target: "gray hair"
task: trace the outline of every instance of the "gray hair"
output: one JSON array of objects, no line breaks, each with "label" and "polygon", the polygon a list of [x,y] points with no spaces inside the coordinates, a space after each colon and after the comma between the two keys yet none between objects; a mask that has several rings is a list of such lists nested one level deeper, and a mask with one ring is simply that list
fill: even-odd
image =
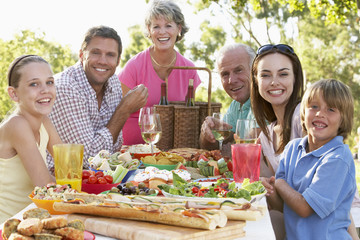
[{"label": "gray hair", "polygon": [[219,65],[221,60],[226,53],[230,51],[234,51],[242,49],[245,49],[248,54],[249,58],[249,69],[253,68],[252,67],[253,60],[255,59],[256,55],[255,51],[249,46],[245,44],[239,43],[233,43],[235,44],[231,44],[223,46],[219,51],[218,56],[216,59],[216,63],[217,67],[217,69]]},{"label": "gray hair", "polygon": [[154,0],[150,6],[150,7],[147,12],[145,19],[145,35],[150,36],[148,28],[150,27],[152,20],[160,17],[164,17],[168,22],[174,21],[177,25],[181,26],[181,32],[179,36],[177,36],[176,42],[180,41],[184,36],[186,32],[188,32],[189,28],[187,26],[185,22],[184,15],[183,15],[179,6],[172,1],[168,0]]}]

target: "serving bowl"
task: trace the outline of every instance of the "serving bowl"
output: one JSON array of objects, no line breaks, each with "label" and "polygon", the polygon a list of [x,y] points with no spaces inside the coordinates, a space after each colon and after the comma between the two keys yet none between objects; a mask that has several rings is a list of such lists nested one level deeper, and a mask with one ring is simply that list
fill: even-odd
[{"label": "serving bowl", "polygon": [[144,163],[142,164],[146,167],[150,167],[149,166],[158,168],[160,170],[166,170],[170,171],[175,169],[177,165],[178,164],[172,165],[167,165],[151,164]]},{"label": "serving bowl", "polygon": [[105,191],[109,190],[113,187],[115,187],[121,183],[109,184],[97,184],[99,183],[93,184],[89,184],[83,183],[82,186],[82,192],[85,192],[91,194],[98,194]]},{"label": "serving bowl", "polygon": [[50,200],[40,199],[32,198],[35,196],[32,194],[31,193],[28,197],[33,201],[38,208],[42,208],[48,210],[48,212],[52,215],[57,215],[68,214],[68,212],[63,212],[54,210],[53,207],[54,202],[60,202],[64,200]]}]

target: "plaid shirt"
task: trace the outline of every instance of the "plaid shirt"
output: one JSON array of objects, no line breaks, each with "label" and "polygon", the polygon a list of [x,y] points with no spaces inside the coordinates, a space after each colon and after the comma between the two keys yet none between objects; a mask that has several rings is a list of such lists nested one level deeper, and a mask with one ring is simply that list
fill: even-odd
[{"label": "plaid shirt", "polygon": [[[101,150],[107,150],[111,152],[119,151],[122,144],[122,133],[121,131],[115,144],[113,144],[113,137],[106,126],[112,116],[122,97],[122,91],[120,82],[115,74],[109,78],[107,82],[104,96],[99,110],[95,91],[91,86],[88,81],[80,61],[59,74],[55,75],[56,93],[56,100],[51,113],[49,116],[56,128],[63,142],[68,143],[78,143],[84,145],[84,155],[83,168],[89,168],[88,158],[95,155]],[[50,154],[46,157],[49,170],[53,172],[54,162]]]}]

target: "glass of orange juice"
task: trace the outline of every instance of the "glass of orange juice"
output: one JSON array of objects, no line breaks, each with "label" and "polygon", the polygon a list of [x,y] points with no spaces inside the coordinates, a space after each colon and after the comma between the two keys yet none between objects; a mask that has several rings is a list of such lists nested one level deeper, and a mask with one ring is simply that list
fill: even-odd
[{"label": "glass of orange juice", "polygon": [[72,188],[78,190],[76,191],[81,192],[82,175],[84,146],[81,144],[57,144],[53,146],[54,153],[54,157],[55,173],[56,183],[62,185],[66,184],[70,184]]}]

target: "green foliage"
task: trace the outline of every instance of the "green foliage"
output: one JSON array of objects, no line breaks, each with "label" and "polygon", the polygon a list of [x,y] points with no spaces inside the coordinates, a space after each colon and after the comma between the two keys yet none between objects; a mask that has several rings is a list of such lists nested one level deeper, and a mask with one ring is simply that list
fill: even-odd
[{"label": "green foliage", "polygon": [[141,27],[140,25],[135,25],[133,26],[128,28],[131,40],[128,48],[127,48],[123,51],[122,56],[120,63],[120,67],[124,67],[128,60],[129,60],[134,56],[147,48],[152,44],[151,40],[145,37]]},{"label": "green foliage", "polygon": [[226,34],[223,29],[219,26],[215,27],[210,27],[209,21],[205,21],[201,24],[200,29],[202,30],[201,39],[201,43],[192,43],[190,47],[190,51],[193,57],[192,60],[197,61],[201,60],[205,61],[206,67],[210,69],[214,69],[214,63],[215,59],[214,52],[224,45],[226,38]]},{"label": "green foliage", "polygon": [[[232,101],[232,100],[222,88],[218,88],[214,91],[212,91],[211,96],[211,102],[215,102],[220,103],[222,104],[221,111],[223,113],[225,113],[229,107]],[[208,102],[208,89],[204,87],[201,87],[196,90],[196,101],[203,102]]]},{"label": "green foliage", "polygon": [[1,75],[0,84],[0,121],[11,108],[13,104],[7,93],[7,73],[9,65],[15,58],[24,54],[35,54],[41,56],[50,63],[52,69],[55,74],[62,71],[65,68],[74,64],[77,60],[77,56],[73,54],[68,46],[62,46],[57,43],[45,41],[45,33],[36,33],[28,30],[24,30],[14,36],[14,39],[7,41],[0,40],[0,71]]},{"label": "green foliage", "polygon": [[356,144],[353,138],[356,136],[356,130],[360,123],[360,102],[357,96],[360,96],[360,53],[358,50],[360,46],[359,32],[355,29],[347,26],[343,24],[339,25],[335,24],[325,25],[323,20],[310,18],[299,21],[299,36],[296,42],[295,48],[300,58],[308,82],[314,82],[321,79],[332,78],[340,80],[349,86],[354,97],[355,107],[353,134],[348,138],[347,142],[352,149]]}]

